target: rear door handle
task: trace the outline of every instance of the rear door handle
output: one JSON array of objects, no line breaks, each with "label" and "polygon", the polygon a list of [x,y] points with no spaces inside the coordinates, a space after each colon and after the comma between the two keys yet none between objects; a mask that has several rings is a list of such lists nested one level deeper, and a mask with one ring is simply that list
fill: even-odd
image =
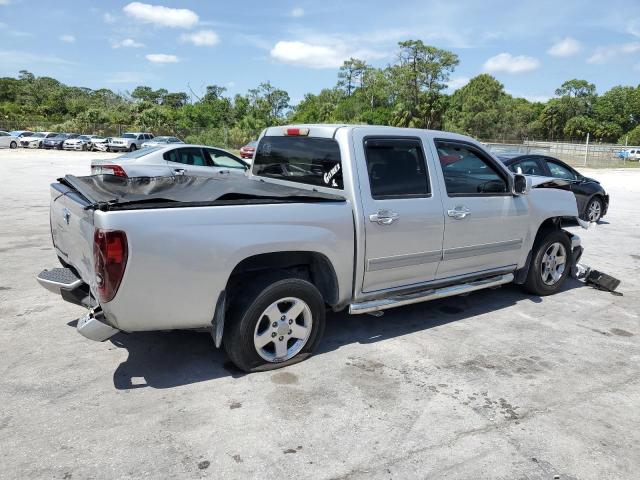
[{"label": "rear door handle", "polygon": [[380,225],[389,225],[395,222],[399,219],[399,213],[388,210],[378,210],[378,212],[369,216],[369,220],[374,223],[378,223]]},{"label": "rear door handle", "polygon": [[451,209],[447,211],[448,216],[453,218],[456,219],[463,219],[467,217],[467,216],[471,214],[471,212],[467,207],[463,206],[457,206],[453,209]]}]

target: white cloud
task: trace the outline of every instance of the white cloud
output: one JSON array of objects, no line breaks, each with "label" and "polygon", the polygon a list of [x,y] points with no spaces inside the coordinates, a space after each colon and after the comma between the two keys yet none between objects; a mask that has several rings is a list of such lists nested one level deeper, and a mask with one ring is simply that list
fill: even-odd
[{"label": "white cloud", "polygon": [[296,7],[291,10],[290,15],[291,17],[298,18],[302,17],[306,14],[305,13],[304,9],[300,7]]},{"label": "white cloud", "polygon": [[454,91],[462,87],[467,84],[470,80],[470,77],[466,77],[462,76],[464,77],[457,77],[451,78],[447,84],[447,89],[450,91]]},{"label": "white cloud", "polygon": [[133,39],[129,38],[127,38],[120,41],[112,43],[112,47],[115,48],[141,48],[145,47],[145,44],[138,42]]},{"label": "white cloud", "polygon": [[553,44],[546,52],[550,55],[560,57],[566,57],[574,55],[578,53],[582,48],[581,43],[575,39],[570,37],[567,37]]},{"label": "white cloud", "polygon": [[219,37],[214,31],[210,30],[202,30],[194,33],[182,34],[180,37],[180,41],[184,43],[191,43],[197,46],[213,46],[219,43]]},{"label": "white cloud", "polygon": [[177,56],[169,54],[148,54],[144,57],[150,62],[155,63],[175,63],[179,62],[179,58]]},{"label": "white cloud", "polygon": [[64,34],[60,36],[59,35],[59,40],[65,43],[75,43],[76,39],[73,35],[68,34]]},{"label": "white cloud", "polygon": [[126,5],[123,10],[128,16],[132,17],[141,22],[153,24],[160,27],[179,28],[190,28],[197,24],[199,20],[198,14],[188,9],[179,9],[166,7],[158,5],[154,5],[137,2],[133,2]]},{"label": "white cloud", "polygon": [[614,59],[617,57],[629,54],[640,52],[640,42],[633,42],[629,43],[597,47],[593,54],[586,61],[591,64],[602,64]]},{"label": "white cloud", "polygon": [[483,67],[486,72],[502,72],[511,74],[515,74],[527,72],[534,70],[540,67],[540,61],[535,58],[522,55],[520,56],[513,56],[509,53],[502,53],[490,58],[485,62]]},{"label": "white cloud", "polygon": [[42,63],[57,65],[75,66],[77,63],[63,59],[59,57],[51,55],[42,55],[24,51],[6,50],[0,50],[0,65],[6,68],[9,67],[13,68],[16,67],[22,69],[27,66],[41,66]]},{"label": "white cloud", "polygon": [[116,17],[110,13],[107,12],[103,14],[103,21],[108,24],[112,24],[116,22]]},{"label": "white cloud", "polygon": [[11,0],[0,0],[0,6],[6,6],[10,4],[11,2]]},{"label": "white cloud", "polygon": [[381,58],[387,55],[371,50],[363,49],[357,50],[353,50],[347,47],[346,43],[336,43],[323,45],[317,44],[313,44],[300,41],[278,41],[270,52],[272,58],[282,63],[299,66],[322,69],[323,68],[336,68],[342,65],[345,60],[351,57],[359,58],[363,60]]},{"label": "white cloud", "polygon": [[631,21],[630,21],[628,25],[627,26],[627,33],[640,38],[640,19],[635,19]]}]

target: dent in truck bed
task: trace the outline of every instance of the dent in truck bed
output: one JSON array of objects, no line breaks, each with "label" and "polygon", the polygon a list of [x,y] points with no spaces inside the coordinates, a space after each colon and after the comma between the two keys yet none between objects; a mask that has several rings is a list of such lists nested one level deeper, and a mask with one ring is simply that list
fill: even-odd
[{"label": "dent in truck bed", "polygon": [[58,181],[73,189],[87,199],[90,209],[97,209],[105,211],[137,209],[246,204],[267,203],[295,203],[342,202],[346,199],[341,195],[322,193],[315,190],[303,189],[272,183],[250,178],[216,178],[189,176],[159,177],[141,177],[125,178],[112,175],[99,175],[79,177],[68,175]]}]

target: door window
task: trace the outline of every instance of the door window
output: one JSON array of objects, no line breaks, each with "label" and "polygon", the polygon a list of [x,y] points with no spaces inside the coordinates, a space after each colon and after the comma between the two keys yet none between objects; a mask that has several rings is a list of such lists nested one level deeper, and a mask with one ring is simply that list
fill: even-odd
[{"label": "door window", "polygon": [[171,162],[194,166],[210,166],[206,160],[201,149],[199,148],[181,148],[165,152],[164,159]]},{"label": "door window", "polygon": [[209,155],[210,159],[214,166],[231,168],[246,169],[246,167],[244,163],[226,153],[226,152],[214,149],[205,149],[205,152]]},{"label": "door window", "polygon": [[508,185],[505,174],[499,171],[497,166],[477,148],[463,143],[444,141],[436,141],[436,145],[448,195],[456,196],[502,195],[508,192]]},{"label": "door window", "polygon": [[547,160],[547,164],[549,168],[550,172],[553,177],[565,179],[570,180],[576,180],[576,174],[572,170],[565,166],[551,160]]},{"label": "door window", "polygon": [[418,139],[402,138],[365,138],[364,145],[367,167],[372,198],[378,200],[382,199],[427,197],[430,193],[429,183],[425,160],[421,144]]},{"label": "door window", "polygon": [[545,175],[541,167],[535,159],[531,158],[527,158],[520,161],[514,163],[508,168],[515,173],[527,175],[541,176]]}]

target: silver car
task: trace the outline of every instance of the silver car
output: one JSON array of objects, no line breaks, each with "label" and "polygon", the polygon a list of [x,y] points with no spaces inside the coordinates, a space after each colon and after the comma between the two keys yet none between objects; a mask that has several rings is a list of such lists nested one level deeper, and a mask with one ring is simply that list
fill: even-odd
[{"label": "silver car", "polygon": [[110,174],[125,177],[148,177],[182,175],[208,177],[226,175],[244,175],[248,169],[248,165],[244,161],[227,151],[217,148],[198,145],[173,144],[171,145],[150,147],[130,152],[114,159],[104,160],[93,160],[91,166],[91,174]]},{"label": "silver car", "polygon": [[143,148],[155,146],[163,146],[173,144],[184,144],[185,142],[174,136],[157,136],[150,140],[144,142],[141,146]]},{"label": "silver car", "polygon": [[19,138],[16,136],[11,135],[11,133],[4,131],[0,131],[0,148],[9,148],[13,149],[17,148],[18,144]]}]

